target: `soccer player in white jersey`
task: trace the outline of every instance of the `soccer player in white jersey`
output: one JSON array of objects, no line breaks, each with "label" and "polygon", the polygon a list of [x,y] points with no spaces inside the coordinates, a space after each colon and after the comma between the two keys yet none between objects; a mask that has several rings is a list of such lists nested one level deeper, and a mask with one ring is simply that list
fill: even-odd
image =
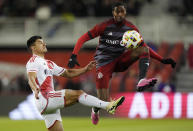
[{"label": "soccer player in white jersey", "polygon": [[84,91],[80,90],[73,90],[67,89],[56,91],[54,90],[53,79],[53,75],[65,77],[70,78],[78,76],[91,70],[95,67],[96,63],[92,60],[89,64],[82,68],[76,69],[66,69],[62,67],[58,66],[53,62],[44,58],[45,54],[47,51],[46,45],[43,40],[41,36],[32,36],[27,42],[27,46],[30,51],[31,51],[33,55],[29,60],[26,65],[27,71],[28,81],[31,88],[33,92],[35,97],[35,101],[37,109],[38,109],[45,121],[46,127],[47,127],[49,131],[63,131],[62,118],[61,120],[60,109],[69,106],[78,102],[84,105],[92,107],[96,107],[101,108],[112,114],[114,114],[116,109],[119,105],[121,105],[125,98],[123,97],[111,102],[102,101],[95,97],[87,94]]}]

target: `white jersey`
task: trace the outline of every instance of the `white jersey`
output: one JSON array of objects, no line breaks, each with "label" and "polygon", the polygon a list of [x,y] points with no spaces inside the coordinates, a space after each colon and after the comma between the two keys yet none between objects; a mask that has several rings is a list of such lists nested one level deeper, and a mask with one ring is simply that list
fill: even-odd
[{"label": "white jersey", "polygon": [[41,114],[45,121],[46,126],[47,128],[51,128],[54,124],[56,120],[62,121],[60,113],[60,108],[64,108],[65,104],[65,90],[55,91],[54,88],[53,79],[53,75],[59,76],[67,69],[58,66],[53,62],[49,60],[47,60],[36,55],[33,55],[27,63],[26,67],[27,69],[27,73],[30,72],[36,72],[37,76],[36,83],[39,89],[40,89],[40,93],[38,95],[39,99],[35,99],[35,103],[37,108]]},{"label": "white jersey", "polygon": [[36,55],[33,55],[27,63],[26,67],[27,69],[27,73],[30,72],[36,72],[37,74],[37,78],[36,82],[39,87],[41,92],[43,91],[44,92],[54,91],[53,76],[53,75],[60,76],[65,70],[66,69],[58,66],[53,62],[49,60],[47,60]]}]

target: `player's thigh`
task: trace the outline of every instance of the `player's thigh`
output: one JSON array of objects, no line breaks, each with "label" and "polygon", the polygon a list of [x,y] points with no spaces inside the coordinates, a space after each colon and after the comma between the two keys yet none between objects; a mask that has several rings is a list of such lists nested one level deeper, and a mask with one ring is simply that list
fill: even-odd
[{"label": "player's thigh", "polygon": [[114,61],[106,65],[102,66],[98,68],[97,67],[96,74],[96,88],[99,89],[109,88],[109,82],[112,77],[112,75],[114,68],[116,64],[116,61]]},{"label": "player's thigh", "polygon": [[99,99],[107,101],[109,98],[109,86],[110,80],[112,77],[112,73],[105,73],[103,77],[99,79],[100,78],[96,78],[96,85],[97,91],[97,95]]},{"label": "player's thigh", "polygon": [[47,107],[45,113],[49,113],[55,111],[57,109],[64,108],[65,102],[65,90],[61,90],[57,91],[52,91],[48,93],[48,102]]},{"label": "player's thigh", "polygon": [[52,131],[64,131],[63,127],[62,122],[57,120],[53,126],[49,129],[47,130]]},{"label": "player's thigh", "polygon": [[[96,88],[99,89],[105,89],[109,88],[109,82],[112,76],[111,72],[110,74],[104,73],[106,74],[101,75],[103,76],[101,77],[96,76]],[[101,72],[101,74],[102,74],[102,73]]]},{"label": "player's thigh", "polygon": [[73,104],[77,103],[78,100],[80,95],[85,92],[81,91],[83,90],[76,90],[66,89],[65,92],[65,107],[69,106]]},{"label": "player's thigh", "polygon": [[137,56],[132,55],[133,52],[132,51],[128,51],[124,53],[118,58],[118,60],[114,69],[114,72],[122,72],[128,69],[129,65],[130,66],[138,60],[140,58],[136,55]]}]

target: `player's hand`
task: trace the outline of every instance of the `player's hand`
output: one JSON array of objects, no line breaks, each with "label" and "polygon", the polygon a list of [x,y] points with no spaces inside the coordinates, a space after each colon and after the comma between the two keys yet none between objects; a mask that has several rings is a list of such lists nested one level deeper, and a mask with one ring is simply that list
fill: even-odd
[{"label": "player's hand", "polygon": [[39,88],[36,88],[35,93],[35,98],[38,99],[39,99],[39,95],[38,97],[39,92]]},{"label": "player's hand", "polygon": [[175,68],[176,64],[176,62],[171,58],[165,58],[167,59],[163,59],[161,62],[164,64],[171,64],[171,67],[174,68]]},{"label": "player's hand", "polygon": [[91,70],[95,67],[96,67],[96,62],[95,61],[91,61],[86,67],[86,71],[90,71]]},{"label": "player's hand", "polygon": [[77,55],[73,54],[72,54],[69,60],[68,67],[72,68],[76,66],[74,65],[76,65],[80,66],[77,60]]}]

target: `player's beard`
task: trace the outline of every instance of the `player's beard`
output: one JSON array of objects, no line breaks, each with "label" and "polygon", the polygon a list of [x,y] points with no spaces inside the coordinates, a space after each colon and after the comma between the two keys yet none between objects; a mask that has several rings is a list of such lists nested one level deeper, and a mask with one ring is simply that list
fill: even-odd
[{"label": "player's beard", "polygon": [[118,23],[119,23],[125,20],[125,16],[124,15],[120,16],[118,16],[114,15],[114,20]]},{"label": "player's beard", "polygon": [[48,48],[44,48],[40,50],[39,53],[40,54],[44,54],[48,52],[47,49]]},{"label": "player's beard", "polygon": [[48,51],[46,47],[43,51],[44,53],[48,52]]},{"label": "player's beard", "polygon": [[125,17],[119,17],[121,16],[113,18],[115,19],[116,23],[118,23],[118,24],[123,22],[125,19]]}]

